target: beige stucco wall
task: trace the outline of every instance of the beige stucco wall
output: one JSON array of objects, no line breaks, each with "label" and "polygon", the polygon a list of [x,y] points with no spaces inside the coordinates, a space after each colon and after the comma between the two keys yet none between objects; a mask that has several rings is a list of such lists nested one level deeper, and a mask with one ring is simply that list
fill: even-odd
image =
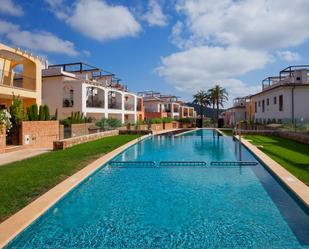
[{"label": "beige stucco wall", "polygon": [[[253,110],[253,116],[257,119],[280,119],[282,120],[287,119],[291,119],[292,115],[292,87],[279,87],[281,88],[276,88],[265,92],[259,95],[251,97],[252,106]],[[309,119],[309,84],[301,86],[296,86],[294,89],[294,117],[297,119],[303,118],[305,119]],[[283,110],[279,112],[279,95],[283,95]],[[261,104],[260,108],[257,103],[257,111],[258,112],[254,113],[254,102],[258,102],[259,100]],[[262,100],[266,101],[265,102],[265,110],[266,111],[262,112]],[[274,97],[278,98],[276,104],[274,104]],[[269,105],[267,105],[267,98],[269,98]]]},{"label": "beige stucco wall", "polygon": [[[40,105],[41,103],[42,79],[41,74],[41,62],[36,58],[20,50],[12,48],[0,43],[0,69],[3,72],[0,76],[0,99],[12,99],[12,95],[20,96],[21,99],[28,98],[33,99],[36,104]],[[23,76],[25,76],[23,80],[23,88],[17,88],[13,86],[13,77],[12,70],[15,66],[20,64],[24,65],[23,66]],[[7,58],[10,54],[18,56],[18,60]],[[7,55],[1,55],[1,53],[2,53]]]},{"label": "beige stucco wall", "polygon": [[[57,77],[44,77],[43,80],[42,103],[48,105],[52,116],[58,108],[58,118],[63,119],[71,116],[72,111],[77,112],[82,110],[82,82],[71,78],[63,76]],[[71,87],[74,91],[74,107],[63,107],[64,87]]]}]

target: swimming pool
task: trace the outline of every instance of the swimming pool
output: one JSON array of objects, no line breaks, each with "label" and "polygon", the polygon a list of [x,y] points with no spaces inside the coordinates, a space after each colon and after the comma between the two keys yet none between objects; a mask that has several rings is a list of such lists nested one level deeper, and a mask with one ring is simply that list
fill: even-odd
[{"label": "swimming pool", "polygon": [[159,163],[163,161],[206,161],[208,166],[183,166],[161,167],[139,164],[121,167],[106,165],[70,192],[12,241],[6,248],[309,248],[309,221],[308,210],[300,203],[259,163],[255,166],[210,166],[212,161],[244,161],[257,162],[254,156],[230,137],[219,136],[214,130],[199,130],[178,137],[156,136],[145,140],[131,147],[116,157],[112,161],[143,161]]}]

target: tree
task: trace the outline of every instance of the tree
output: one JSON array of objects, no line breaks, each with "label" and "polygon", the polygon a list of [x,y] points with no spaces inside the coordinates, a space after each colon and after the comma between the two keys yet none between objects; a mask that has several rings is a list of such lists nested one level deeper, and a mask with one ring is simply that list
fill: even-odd
[{"label": "tree", "polygon": [[193,96],[193,103],[199,105],[200,107],[200,113],[202,121],[203,123],[204,107],[205,107],[210,104],[210,101],[209,96],[205,91],[201,90],[200,90],[194,95]]},{"label": "tree", "polygon": [[17,97],[13,94],[12,106],[11,104],[10,108],[10,112],[12,124],[15,125],[19,124],[24,118],[24,114],[23,105],[21,98],[19,96]]},{"label": "tree", "polygon": [[223,105],[228,99],[228,94],[225,88],[223,88],[218,85],[216,85],[216,86],[209,90],[208,93],[210,96],[213,107],[213,111],[216,104],[216,121],[218,125],[219,119],[219,110],[220,106],[223,107]]}]

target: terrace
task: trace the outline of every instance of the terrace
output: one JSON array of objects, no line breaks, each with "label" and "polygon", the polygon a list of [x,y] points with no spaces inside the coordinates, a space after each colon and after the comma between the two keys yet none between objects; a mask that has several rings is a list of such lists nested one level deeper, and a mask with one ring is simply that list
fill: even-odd
[{"label": "terrace", "polygon": [[275,87],[279,85],[288,84],[292,84],[290,85],[297,84],[308,84],[309,82],[309,65],[298,65],[294,66],[290,66],[286,68],[285,68],[279,72],[279,76],[272,76],[265,78],[262,82],[262,90],[268,90]]}]

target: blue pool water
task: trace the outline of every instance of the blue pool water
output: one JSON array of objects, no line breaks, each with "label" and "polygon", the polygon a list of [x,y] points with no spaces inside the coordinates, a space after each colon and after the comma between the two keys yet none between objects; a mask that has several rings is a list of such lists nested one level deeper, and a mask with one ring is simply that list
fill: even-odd
[{"label": "blue pool water", "polygon": [[274,179],[262,165],[237,167],[209,166],[210,161],[257,161],[254,157],[243,147],[229,137],[218,136],[216,132],[211,130],[200,130],[177,137],[157,136],[138,143],[116,157],[115,161],[192,161],[207,161],[208,167],[137,167],[103,167],[67,195],[38,219],[8,245],[9,248],[168,248],[309,248],[309,220],[308,211]]}]

